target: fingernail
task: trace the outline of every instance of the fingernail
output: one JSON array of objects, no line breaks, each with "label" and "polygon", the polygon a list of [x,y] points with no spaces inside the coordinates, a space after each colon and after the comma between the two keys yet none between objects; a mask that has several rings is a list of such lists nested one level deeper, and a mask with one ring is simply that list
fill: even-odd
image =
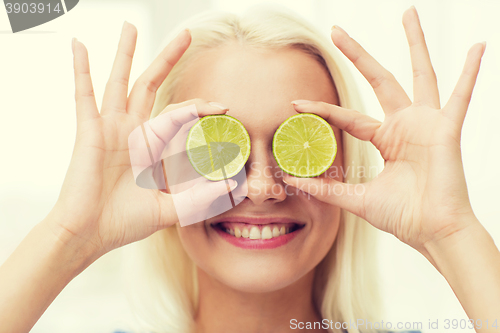
[{"label": "fingernail", "polygon": [[185,36],[183,35],[191,34],[191,32],[189,28],[185,28],[179,35],[180,37],[180,35]]},{"label": "fingernail", "polygon": [[229,108],[220,103],[214,102],[209,102],[208,104],[215,107],[220,108],[222,110],[229,110]]},{"label": "fingernail", "polygon": [[236,181],[232,179],[230,179],[229,178],[228,183],[230,187],[230,190],[233,191],[237,186],[238,185]]},{"label": "fingernail", "polygon": [[182,30],[174,39],[175,42],[176,40],[176,42],[180,40],[183,40],[190,31],[187,27],[186,29]]},{"label": "fingernail", "polygon": [[74,55],[75,47],[76,38],[74,38],[73,36],[72,41],[72,51]]},{"label": "fingernail", "polygon": [[127,21],[125,20],[122,27],[122,34],[126,28],[131,26],[131,24]]},{"label": "fingernail", "polygon": [[337,30],[346,34],[347,34],[346,31],[339,26],[337,25],[333,25],[335,26],[332,26],[331,32],[334,32],[332,31]]},{"label": "fingernail", "polygon": [[291,102],[294,105],[300,105],[313,103],[311,101],[307,100],[295,100]]},{"label": "fingernail", "polygon": [[483,45],[482,54],[483,57],[486,49],[486,41],[484,41],[480,43]]}]

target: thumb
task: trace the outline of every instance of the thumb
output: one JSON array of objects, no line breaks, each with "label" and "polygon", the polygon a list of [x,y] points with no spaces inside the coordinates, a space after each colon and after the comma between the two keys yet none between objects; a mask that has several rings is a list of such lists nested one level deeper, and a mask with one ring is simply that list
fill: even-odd
[{"label": "thumb", "polygon": [[[162,222],[168,224],[164,226],[166,227],[178,222],[183,226],[199,222],[233,208],[234,201],[230,201],[230,192],[234,190],[238,185],[236,181],[232,179],[214,182],[204,179],[200,179],[200,181],[190,188],[181,192],[172,194],[168,194],[161,192],[162,196],[162,215],[169,216],[175,215],[175,219],[170,218]],[[217,204],[213,204],[217,199],[223,197]],[[163,209],[168,211],[163,214]]]},{"label": "thumb", "polygon": [[350,212],[358,216],[364,217],[364,198],[366,190],[366,184],[350,184],[341,182],[329,177],[300,178],[289,175],[286,175],[282,178],[285,184],[295,187],[321,201],[337,206]]}]

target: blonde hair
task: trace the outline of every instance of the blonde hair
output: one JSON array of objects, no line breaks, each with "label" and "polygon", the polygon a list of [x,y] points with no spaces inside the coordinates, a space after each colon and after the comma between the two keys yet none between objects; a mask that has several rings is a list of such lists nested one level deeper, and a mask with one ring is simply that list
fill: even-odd
[{"label": "blonde hair", "polygon": [[[316,57],[329,71],[335,84],[341,106],[365,113],[357,88],[341,54],[329,40],[292,11],[267,5],[255,7],[241,15],[219,11],[208,11],[197,15],[177,27],[162,44],[159,51],[185,27],[191,29],[192,39],[190,47],[175,66],[158,90],[151,117],[155,117],[169,104],[175,100],[176,87],[190,61],[205,50],[234,42],[256,47],[275,48],[296,47]],[[133,289],[129,296],[137,318],[135,330],[152,332],[192,332],[194,327],[194,316],[197,305],[197,281],[196,266],[183,249],[175,225],[157,232],[143,241],[128,246],[135,249],[126,255],[126,261],[133,261],[127,276]],[[379,316],[380,303],[377,285],[376,242],[376,229],[360,218],[342,209],[339,231],[332,248],[316,268],[314,292],[313,296],[322,318],[342,323],[363,319],[373,321]],[[344,159],[344,170],[349,170],[343,181],[353,184],[366,182],[375,176],[365,172],[360,174],[356,170],[367,170],[376,165],[376,152],[370,143],[361,141],[342,131]],[[349,333],[360,331],[349,327]]]}]

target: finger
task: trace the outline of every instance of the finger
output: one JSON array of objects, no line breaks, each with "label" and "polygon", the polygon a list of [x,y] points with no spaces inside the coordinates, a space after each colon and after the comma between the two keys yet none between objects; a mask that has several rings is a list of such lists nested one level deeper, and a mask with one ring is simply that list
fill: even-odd
[{"label": "finger", "polygon": [[149,127],[154,135],[154,137],[148,136],[151,145],[160,145],[164,147],[178,132],[183,126],[194,120],[208,115],[221,114],[225,114],[228,110],[228,108],[219,103],[209,102],[200,99],[197,99],[167,106],[159,115],[148,122]]},{"label": "finger", "polygon": [[198,117],[202,117],[213,114],[223,114],[227,112],[229,108],[222,104],[218,102],[212,102],[214,101],[209,102],[199,98],[188,100],[180,103],[170,104],[163,109],[159,114],[163,114],[168,112],[182,108],[189,105],[195,104],[195,105],[197,111]]},{"label": "finger", "polygon": [[293,101],[292,104],[297,112],[304,113],[313,113],[318,115],[334,126],[344,131],[361,140],[367,141],[371,141],[377,130],[381,125],[381,122],[359,112],[360,111],[346,109],[341,107],[323,102],[317,102],[301,100],[299,101]]},{"label": "finger", "polygon": [[413,5],[410,9],[406,10],[403,16],[403,23],[410,49],[411,58],[413,73],[413,80],[414,102],[418,104],[426,104],[440,110],[440,102],[436,76],[433,68],[431,62],[424,36],[416,9]]},{"label": "finger", "polygon": [[452,119],[456,120],[459,125],[460,123],[460,129],[463,124],[466,114],[472,95],[473,90],[480,68],[481,59],[485,51],[486,43],[478,43],[472,46],[468,53],[462,73],[447,103],[442,111]]},{"label": "finger", "polygon": [[[162,227],[166,227],[178,222],[184,226],[200,222],[207,218],[208,213],[215,213],[216,216],[224,211],[217,212],[213,210],[212,204],[215,200],[224,195],[229,195],[229,192],[234,190],[237,186],[237,182],[231,178],[226,181],[211,182],[207,180],[202,181],[185,191],[171,195],[161,192],[163,201],[162,210],[175,211],[176,219],[172,220],[172,212],[164,215],[171,218],[161,221]],[[215,207],[215,209],[223,210],[223,207]]]},{"label": "finger", "polygon": [[99,112],[97,108],[92,82],[90,74],[90,69],[87,50],[85,46],[75,38],[73,41],[74,65],[75,85],[75,95],[77,118],[77,122],[79,123],[83,121],[99,117]]},{"label": "finger", "polygon": [[347,184],[328,177],[303,178],[299,178],[288,175],[286,175],[282,178],[286,185],[290,185],[308,194],[321,201],[337,206],[363,218],[365,214],[363,204],[363,199],[366,188],[366,184]]},{"label": "finger", "polygon": [[127,96],[128,92],[128,85],[133,57],[135,51],[137,36],[137,30],[135,26],[125,21],[123,25],[117,52],[109,79],[107,83],[103,98],[103,102],[101,110],[101,114],[105,114],[111,111],[125,113],[126,111]]},{"label": "finger", "polygon": [[145,118],[149,116],[154,102],[157,90],[171,70],[181,57],[188,47],[191,40],[191,36],[189,30],[185,29],[173,40],[167,46],[158,56],[148,68],[138,79],[131,91],[127,104],[127,112],[131,114],[135,114]]},{"label": "finger", "polygon": [[404,90],[400,85],[392,74],[379,64],[376,60],[342,29],[338,26],[334,26],[331,35],[332,40],[340,50],[355,66],[371,85],[386,115],[391,114],[399,110],[410,106],[411,102]]}]

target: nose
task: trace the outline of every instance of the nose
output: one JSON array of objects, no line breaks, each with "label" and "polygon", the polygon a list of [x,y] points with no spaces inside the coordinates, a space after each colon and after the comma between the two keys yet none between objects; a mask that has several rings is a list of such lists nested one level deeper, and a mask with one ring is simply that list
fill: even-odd
[{"label": "nose", "polygon": [[268,151],[264,145],[253,144],[252,150],[246,165],[246,169],[248,188],[247,198],[251,200],[256,205],[281,202],[286,199],[287,196],[283,182],[282,183],[283,172],[277,164],[271,151]]}]

